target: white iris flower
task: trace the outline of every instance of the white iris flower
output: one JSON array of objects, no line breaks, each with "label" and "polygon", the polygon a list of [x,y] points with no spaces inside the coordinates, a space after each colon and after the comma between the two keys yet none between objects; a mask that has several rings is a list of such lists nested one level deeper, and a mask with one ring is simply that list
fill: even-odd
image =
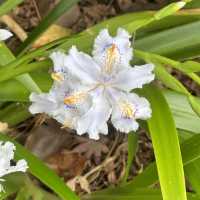
[{"label": "white iris flower", "polygon": [[6,40],[12,36],[13,34],[7,30],[5,29],[0,29],[0,41]]},{"label": "white iris flower", "polygon": [[[8,174],[15,172],[20,172],[18,171],[25,172],[28,167],[27,164],[28,163],[24,160],[20,160],[15,164],[17,165],[11,165],[11,162],[14,158],[14,152],[15,148],[14,144],[10,142],[5,142],[7,143],[0,142],[0,178],[0,182],[2,182],[5,180],[1,178],[2,177]],[[0,192],[2,192],[4,190],[2,185],[0,184]]]},{"label": "white iris flower", "polygon": [[132,89],[141,88],[145,84],[150,83],[154,78],[153,70],[154,66],[151,64],[131,67],[130,62],[133,56],[130,40],[130,35],[123,29],[119,28],[116,37],[111,37],[106,29],[102,30],[97,37],[94,44],[93,57],[77,50],[75,46],[71,48],[68,55],[60,52],[55,52],[50,56],[54,63],[54,71],[52,74],[53,79],[55,80],[52,88],[48,94],[32,94],[30,99],[33,103],[30,108],[31,113],[39,113],[44,112],[52,116],[66,126],[76,129],[79,136],[87,132],[90,138],[95,139],[99,139],[99,133],[108,134],[108,129],[107,122],[110,117],[113,124],[119,131],[127,133],[131,131],[136,131],[139,127],[137,119],[147,119],[151,117],[151,110],[149,102],[145,98],[141,97],[134,93],[130,93]]}]

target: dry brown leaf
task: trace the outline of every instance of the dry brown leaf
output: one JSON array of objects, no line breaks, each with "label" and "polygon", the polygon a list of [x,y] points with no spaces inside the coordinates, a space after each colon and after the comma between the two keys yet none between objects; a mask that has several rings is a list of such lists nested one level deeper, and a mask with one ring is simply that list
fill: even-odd
[{"label": "dry brown leaf", "polygon": [[67,180],[73,177],[81,175],[82,171],[83,171],[86,160],[84,156],[80,155],[79,153],[67,151],[68,150],[61,150],[61,151],[50,156],[46,161],[49,167],[56,171],[58,175],[62,176],[66,180]]},{"label": "dry brown leaf", "polygon": [[85,155],[87,159],[89,159],[93,156],[98,159],[99,158],[100,158],[102,154],[104,154],[108,153],[109,149],[105,144],[95,141],[90,140],[90,141],[85,142],[78,145],[73,149],[73,152],[85,153],[83,154]]},{"label": "dry brown leaf", "polygon": [[68,182],[67,180],[67,183],[66,183],[69,188],[73,191],[77,190],[76,189],[77,177],[76,177],[72,179],[71,178]]},{"label": "dry brown leaf", "polygon": [[36,128],[32,130],[27,140],[26,141],[25,146],[33,153],[39,157],[39,158],[44,159],[57,152],[61,149],[67,147],[71,148],[70,147],[70,146],[73,142],[73,137],[68,131],[61,129],[59,124],[54,120],[48,120],[43,124]]},{"label": "dry brown leaf", "polygon": [[0,132],[3,132],[7,130],[8,128],[8,124],[5,122],[0,122]]},{"label": "dry brown leaf", "polygon": [[81,189],[86,192],[90,194],[91,192],[89,183],[87,179],[83,176],[78,176],[76,177],[75,177],[67,182],[67,186],[71,188],[72,191],[76,191],[76,186],[79,185],[80,185]]},{"label": "dry brown leaf", "polygon": [[78,181],[80,185],[81,189],[82,189],[88,193],[91,193],[90,186],[89,188],[89,183],[85,177],[81,176],[78,178]]},{"label": "dry brown leaf", "polygon": [[46,44],[61,38],[67,36],[69,36],[71,32],[71,30],[66,28],[64,28],[58,25],[54,24],[52,25],[51,25],[47,31],[40,36],[38,40],[36,40],[34,44],[31,46],[34,48],[38,48]]}]

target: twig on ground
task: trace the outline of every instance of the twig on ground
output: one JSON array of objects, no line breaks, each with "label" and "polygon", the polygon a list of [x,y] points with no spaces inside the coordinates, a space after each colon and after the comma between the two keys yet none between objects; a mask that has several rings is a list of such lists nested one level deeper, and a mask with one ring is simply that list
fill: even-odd
[{"label": "twig on ground", "polygon": [[22,41],[23,41],[28,37],[26,32],[24,30],[11,16],[7,15],[2,15],[4,16],[0,17],[0,21],[8,26],[9,29],[14,33],[15,33],[18,38]]}]

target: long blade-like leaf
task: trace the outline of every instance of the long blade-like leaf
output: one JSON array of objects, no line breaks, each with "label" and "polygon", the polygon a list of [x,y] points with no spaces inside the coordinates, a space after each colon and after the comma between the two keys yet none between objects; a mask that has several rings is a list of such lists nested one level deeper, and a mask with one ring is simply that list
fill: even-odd
[{"label": "long blade-like leaf", "polygon": [[152,108],[152,116],[150,120],[148,120],[148,125],[154,149],[155,156],[156,160],[156,165],[157,165],[163,200],[185,200],[187,199],[186,195],[186,191],[184,177],[183,167],[180,148],[179,145],[178,135],[175,126],[170,110],[166,101],[162,94],[157,88],[153,87],[146,87],[144,90],[144,94],[151,104]]}]

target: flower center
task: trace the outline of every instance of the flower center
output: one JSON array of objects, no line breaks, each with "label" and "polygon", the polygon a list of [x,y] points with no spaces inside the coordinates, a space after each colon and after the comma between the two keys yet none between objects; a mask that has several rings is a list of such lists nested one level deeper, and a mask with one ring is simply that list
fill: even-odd
[{"label": "flower center", "polygon": [[122,112],[122,116],[125,118],[131,119],[132,118],[133,118],[136,111],[136,110],[132,104],[126,101],[122,101],[121,103],[120,101],[120,107]]},{"label": "flower center", "polygon": [[81,103],[82,102],[83,102],[87,95],[87,93],[83,92],[78,92],[76,93],[71,95],[64,98],[64,104],[70,106],[76,105]]},{"label": "flower center", "polygon": [[55,72],[51,73],[51,75],[52,79],[58,81],[58,82],[62,82],[64,79],[63,75],[61,73],[57,72]]},{"label": "flower center", "polygon": [[105,51],[107,51],[106,54],[106,58],[105,69],[104,67],[105,72],[109,74],[111,73],[113,69],[113,65],[118,61],[120,57],[119,56],[119,51],[116,45],[114,44],[113,44]]}]

